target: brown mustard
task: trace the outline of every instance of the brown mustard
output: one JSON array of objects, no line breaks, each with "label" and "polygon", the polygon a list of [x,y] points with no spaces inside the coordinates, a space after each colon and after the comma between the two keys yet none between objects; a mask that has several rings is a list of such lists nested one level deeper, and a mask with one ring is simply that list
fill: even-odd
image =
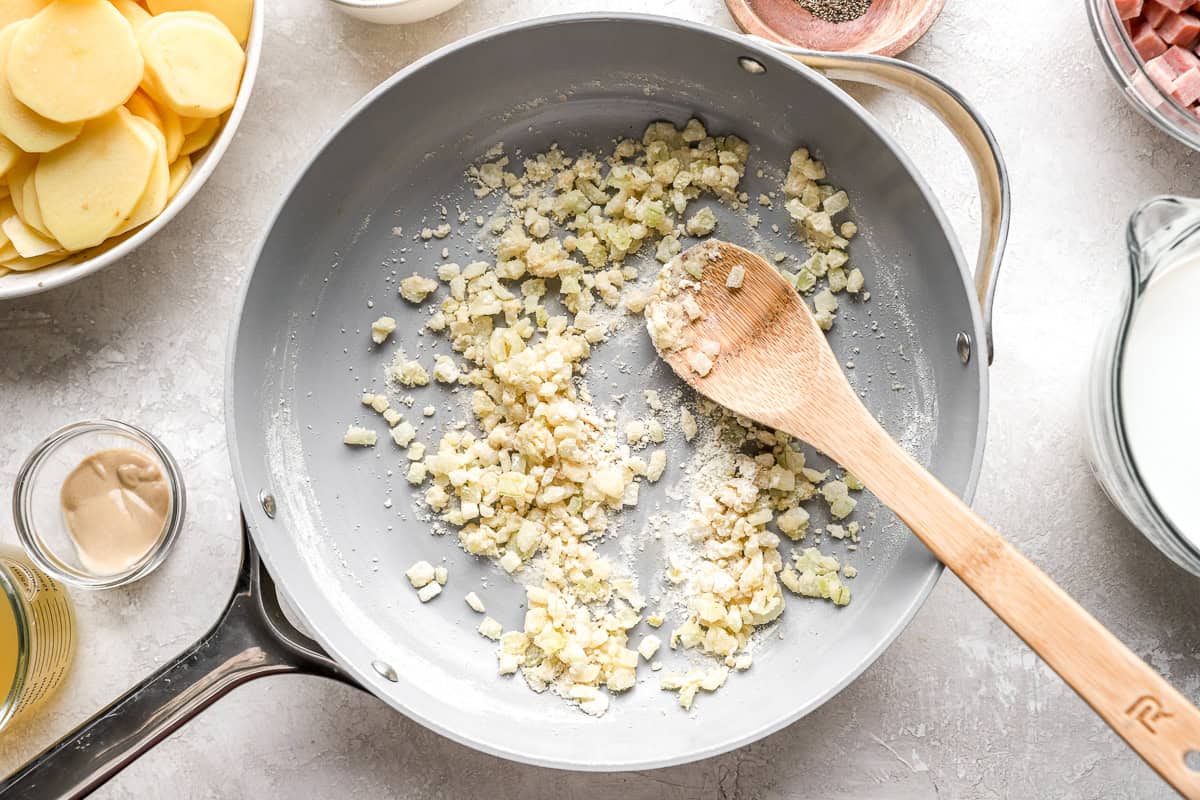
[{"label": "brown mustard", "polygon": [[109,449],[94,453],[86,458],[71,472],[63,483],[60,496],[65,520],[83,566],[97,574],[116,574],[128,568],[144,556],[157,542],[163,530],[170,502],[170,490],[158,465],[147,455],[131,449]]}]

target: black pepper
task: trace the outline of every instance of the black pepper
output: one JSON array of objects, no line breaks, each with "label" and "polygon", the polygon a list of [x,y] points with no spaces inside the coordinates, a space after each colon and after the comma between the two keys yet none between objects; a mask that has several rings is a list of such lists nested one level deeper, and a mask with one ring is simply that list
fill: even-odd
[{"label": "black pepper", "polygon": [[872,0],[795,0],[799,5],[818,18],[831,23],[838,23],[847,22],[861,17],[869,10]]}]

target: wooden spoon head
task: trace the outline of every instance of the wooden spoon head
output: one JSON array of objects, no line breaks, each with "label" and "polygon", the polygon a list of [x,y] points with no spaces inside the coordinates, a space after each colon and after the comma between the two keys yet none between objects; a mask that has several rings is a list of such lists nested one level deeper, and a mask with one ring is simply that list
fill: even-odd
[{"label": "wooden spoon head", "polygon": [[[755,253],[724,241],[710,240],[686,250],[663,269],[646,310],[647,324],[659,353],[681,378],[702,394],[738,414],[807,440],[822,450],[829,439],[822,432],[830,424],[846,424],[846,411],[856,414],[861,407],[805,301],[777,269]],[[738,288],[726,286],[731,275],[740,272],[742,279]],[[701,314],[687,313],[689,304],[690,297]],[[662,330],[673,321],[678,323],[673,331]],[[713,362],[708,372],[702,354]]]}]

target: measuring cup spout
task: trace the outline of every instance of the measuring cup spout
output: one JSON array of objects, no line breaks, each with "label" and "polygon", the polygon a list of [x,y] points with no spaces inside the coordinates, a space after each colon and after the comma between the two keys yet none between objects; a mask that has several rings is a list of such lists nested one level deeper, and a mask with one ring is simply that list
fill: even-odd
[{"label": "measuring cup spout", "polygon": [[1135,300],[1142,292],[1160,265],[1200,251],[1200,199],[1171,196],[1158,196],[1143,203],[1131,215],[1127,229],[1127,243],[1131,270],[1132,296]]}]

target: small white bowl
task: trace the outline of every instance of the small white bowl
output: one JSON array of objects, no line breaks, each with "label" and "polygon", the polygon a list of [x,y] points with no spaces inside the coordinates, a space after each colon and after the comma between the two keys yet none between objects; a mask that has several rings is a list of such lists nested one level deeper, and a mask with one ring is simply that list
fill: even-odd
[{"label": "small white bowl", "polygon": [[234,136],[247,105],[258,68],[264,29],[264,7],[267,0],[255,0],[246,50],[246,63],[237,98],[222,129],[193,165],[181,188],[159,215],[145,225],[119,238],[50,266],[24,273],[14,272],[0,277],[0,301],[35,294],[68,284],[112,264],[130,253],[160,231],[196,194],[212,173]]},{"label": "small white bowl", "polygon": [[346,14],[368,22],[387,25],[415,23],[438,15],[460,4],[463,0],[329,0],[330,3]]}]

